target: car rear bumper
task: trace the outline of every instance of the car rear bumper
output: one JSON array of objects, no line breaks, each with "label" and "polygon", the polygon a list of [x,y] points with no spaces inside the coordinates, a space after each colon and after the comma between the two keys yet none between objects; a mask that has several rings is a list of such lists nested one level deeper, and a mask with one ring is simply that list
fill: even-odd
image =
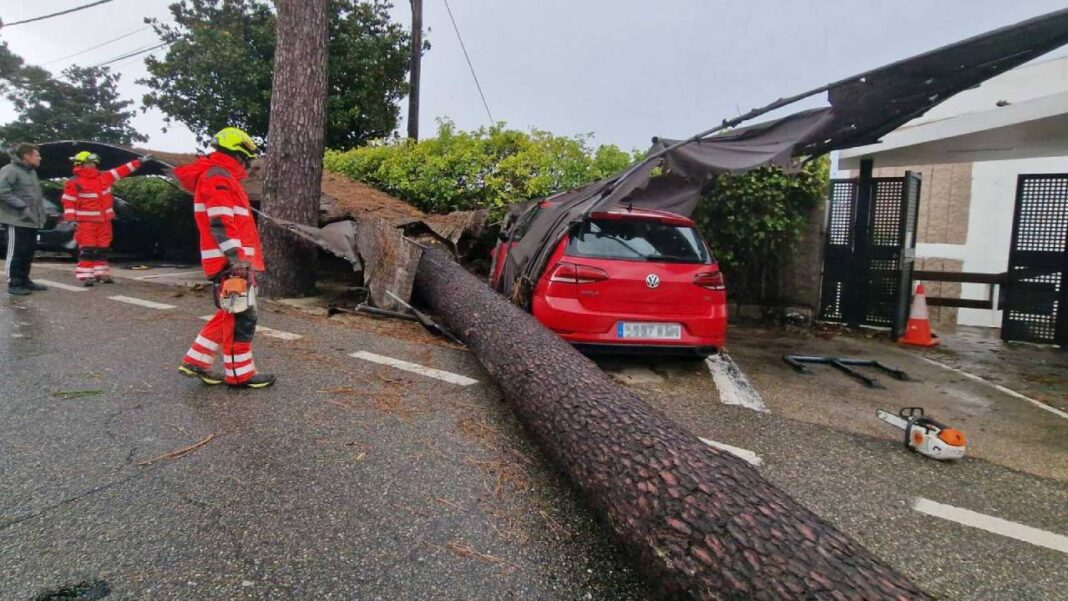
[{"label": "car rear bumper", "polygon": [[[540,322],[577,347],[603,352],[657,354],[712,354],[724,346],[726,339],[727,321],[725,305],[711,305],[708,315],[676,315],[665,313],[655,315],[641,314],[607,314],[590,312],[574,299],[535,297],[532,308],[533,314]],[[635,339],[620,339],[617,333],[618,322],[639,322],[680,323],[682,334],[679,339],[665,340]]]},{"label": "car rear bumper", "polygon": [[684,346],[637,344],[599,344],[572,342],[573,346],[582,353],[593,355],[635,355],[665,357],[705,357],[717,354],[723,346]]}]

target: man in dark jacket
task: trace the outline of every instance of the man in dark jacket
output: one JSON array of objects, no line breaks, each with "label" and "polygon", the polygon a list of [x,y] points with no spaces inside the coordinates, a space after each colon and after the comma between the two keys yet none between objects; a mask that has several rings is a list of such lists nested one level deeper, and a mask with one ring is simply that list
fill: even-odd
[{"label": "man in dark jacket", "polygon": [[6,265],[8,276],[8,292],[14,295],[27,295],[34,291],[46,290],[44,286],[34,283],[29,277],[31,265],[36,247],[38,230],[44,226],[46,218],[41,188],[35,169],[40,165],[41,157],[37,146],[25,143],[17,146],[11,157],[11,162],[0,169],[0,224],[7,225],[7,242]]}]

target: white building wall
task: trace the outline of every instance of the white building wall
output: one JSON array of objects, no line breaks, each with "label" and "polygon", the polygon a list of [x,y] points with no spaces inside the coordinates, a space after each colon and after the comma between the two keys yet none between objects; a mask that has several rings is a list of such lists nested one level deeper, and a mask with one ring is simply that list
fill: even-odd
[{"label": "white building wall", "polygon": [[[962,259],[964,272],[999,273],[1007,270],[1015,203],[1018,174],[1068,173],[1068,157],[1011,160],[973,163],[970,213],[966,245],[917,245],[917,256],[924,256]],[[1001,327],[1002,311],[972,309],[959,309],[957,323],[961,325]],[[961,298],[987,299],[990,287],[984,284],[963,284]]]}]

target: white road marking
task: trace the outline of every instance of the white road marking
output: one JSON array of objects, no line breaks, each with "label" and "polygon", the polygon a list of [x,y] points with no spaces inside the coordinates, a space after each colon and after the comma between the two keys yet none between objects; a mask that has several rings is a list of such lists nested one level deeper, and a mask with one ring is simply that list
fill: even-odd
[{"label": "white road marking", "polygon": [[718,354],[710,356],[706,361],[715,385],[719,392],[719,396],[722,403],[730,405],[737,405],[761,412],[769,412],[760,394],[733,360],[724,351]]},{"label": "white road marking", "polygon": [[34,281],[50,287],[75,292],[87,292],[88,288],[66,284],[58,282],[42,279],[35,279]]},{"label": "white road marking", "polygon": [[1068,536],[1062,535],[965,509],[939,503],[923,498],[916,498],[913,503],[913,509],[922,513],[1032,544],[1068,554]]},{"label": "white road marking", "polygon": [[760,466],[763,462],[762,458],[756,453],[749,450],[704,438],[698,438],[707,445],[730,453],[748,462],[754,466]]},{"label": "white road marking", "polygon": [[363,351],[350,354],[352,357],[410,372],[437,379],[462,386],[478,385],[479,381],[458,374],[426,367],[421,365],[407,362],[389,357]]},{"label": "white road marking", "polygon": [[257,326],[256,333],[261,333],[267,336],[289,341],[301,339],[301,335],[283,331],[276,330],[268,327]]},{"label": "white road marking", "polygon": [[1028,402],[1038,407],[1062,418],[1068,419],[1068,413],[1003,386],[984,379],[978,376],[950,366],[923,356],[919,357],[925,361],[973,380],[983,383],[996,389],[1003,393]]},{"label": "white road marking", "polygon": [[191,275],[199,275],[203,274],[203,270],[197,270],[173,273],[153,274],[145,275],[132,278],[132,279],[140,281],[176,277],[181,277]]},{"label": "white road marking", "polygon": [[[256,329],[256,333],[284,340],[291,341],[300,339],[304,336],[257,325]],[[215,315],[206,315],[200,317],[201,320],[210,321]]]},{"label": "white road marking", "polygon": [[132,297],[120,296],[109,296],[108,298],[116,301],[140,306],[160,310],[174,309],[177,308],[173,305],[144,300]]}]

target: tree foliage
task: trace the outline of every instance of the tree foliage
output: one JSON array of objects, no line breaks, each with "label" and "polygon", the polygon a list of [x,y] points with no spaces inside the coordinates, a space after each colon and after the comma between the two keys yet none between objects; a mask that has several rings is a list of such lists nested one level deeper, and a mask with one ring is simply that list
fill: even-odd
[{"label": "tree foliage", "polygon": [[129,124],[134,113],[131,100],[122,100],[116,87],[120,77],[105,67],[91,68],[72,66],[63,71],[62,76],[65,80],[55,79],[47,70],[25,64],[22,59],[10,51],[5,43],[0,45],[0,76],[4,84],[1,90],[19,114],[17,119],[0,127],[0,140],[9,145],[23,141],[39,141],[70,139],[84,139],[126,145],[148,139]]},{"label": "tree foliage", "polygon": [[[163,42],[170,43],[165,57],[146,59],[149,77],[137,81],[153,89],[143,97],[146,107],[158,107],[170,122],[181,122],[203,138],[226,126],[240,127],[262,142],[267,137],[275,44],[275,13],[267,0],[182,0],[170,5],[174,23],[148,19]],[[396,127],[400,109],[398,101],[406,94],[410,36],[403,27],[389,19],[389,1],[331,0],[330,24],[327,145],[334,148],[351,148],[372,139],[388,136]]]},{"label": "tree foliage", "polygon": [[591,146],[589,135],[569,137],[538,130],[528,132],[506,129],[504,123],[470,132],[457,131],[452,121],[439,121],[437,136],[414,142],[408,139],[393,139],[343,152],[328,151],[324,163],[327,170],[341,173],[390,193],[428,212],[443,212],[483,208],[499,211],[510,203],[551,195],[615,173],[630,164],[636,158],[612,145]]},{"label": "tree foliage", "polygon": [[780,282],[789,258],[798,243],[814,209],[819,205],[825,193],[829,175],[829,161],[825,156],[809,163],[796,174],[787,174],[775,167],[766,167],[738,175],[725,174],[718,177],[713,188],[700,203],[693,217],[709,243],[727,279],[729,296],[733,300],[769,305],[780,301]]}]

